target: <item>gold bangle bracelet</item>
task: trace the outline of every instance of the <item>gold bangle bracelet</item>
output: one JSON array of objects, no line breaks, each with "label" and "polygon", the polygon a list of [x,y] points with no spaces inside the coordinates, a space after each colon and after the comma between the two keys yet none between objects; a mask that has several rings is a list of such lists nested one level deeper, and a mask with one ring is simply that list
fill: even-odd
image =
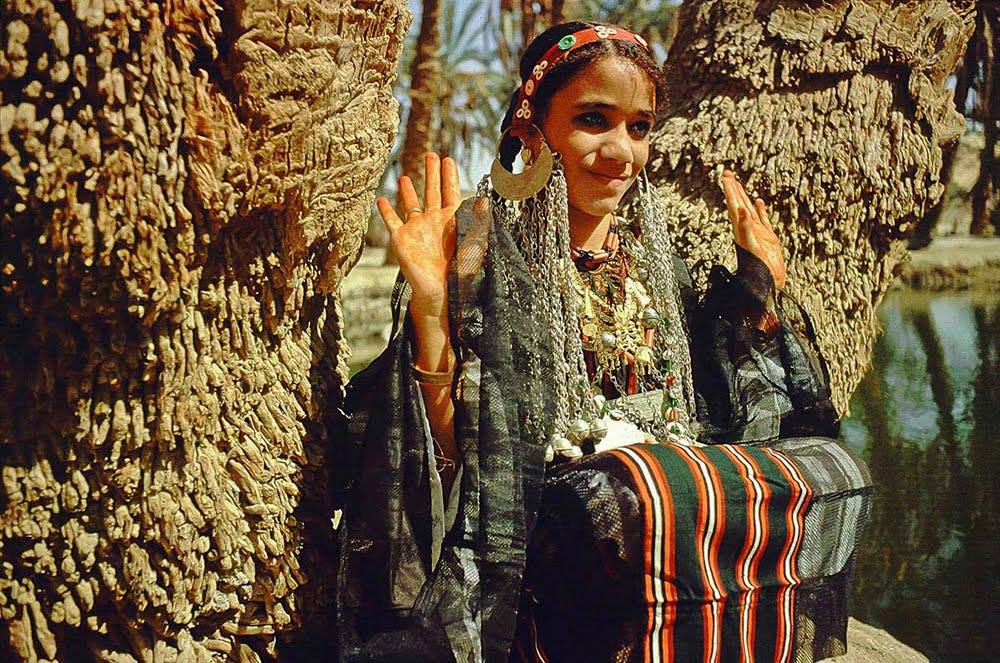
[{"label": "gold bangle bracelet", "polygon": [[420,369],[414,365],[411,365],[414,375],[416,381],[423,384],[432,385],[451,385],[453,380],[454,370],[439,372],[425,371]]}]

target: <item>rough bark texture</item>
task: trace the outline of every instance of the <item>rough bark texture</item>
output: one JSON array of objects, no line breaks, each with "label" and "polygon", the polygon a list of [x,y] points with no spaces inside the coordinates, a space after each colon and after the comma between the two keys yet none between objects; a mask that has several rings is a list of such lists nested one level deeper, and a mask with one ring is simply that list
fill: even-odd
[{"label": "rough bark texture", "polygon": [[[955,71],[955,88],[953,99],[957,111],[965,115],[966,111],[966,103],[972,84],[975,71],[978,65],[974,46],[976,29]],[[947,195],[944,195],[918,222],[913,233],[908,239],[908,249],[914,250],[926,247],[932,242],[934,232],[940,222]],[[943,148],[942,165],[939,175],[940,180],[946,189],[952,184],[956,156],[961,140]],[[980,17],[977,13],[977,24]]]},{"label": "rough bark texture", "polygon": [[977,38],[969,48],[975,48],[980,72],[980,85],[977,91],[978,97],[974,114],[983,123],[984,147],[980,156],[980,174],[972,193],[972,217],[969,232],[974,235],[995,235],[1000,227],[996,222],[1000,222],[1000,170],[998,166],[997,149],[1000,120],[1000,68],[995,61],[1000,54],[1000,3],[994,0],[981,3],[977,18]]},{"label": "rough bark texture", "polygon": [[905,3],[837,0],[830,2],[711,0],[685,3],[680,14],[678,35],[669,55],[671,92],[668,119],[655,135],[650,175],[675,213],[679,249],[702,280],[713,262],[734,263],[731,232],[718,179],[724,164],[741,174],[751,194],[764,198],[780,215],[775,228],[784,246],[789,267],[788,292],[804,305],[817,328],[821,350],[831,365],[835,402],[842,412],[867,366],[877,327],[875,311],[905,257],[905,237],[944,191],[939,179],[943,145],[958,138],[964,126],[945,84],[973,30],[973,2],[964,0],[922,0]]},{"label": "rough bark texture", "polygon": [[314,0],[149,3],[141,0],[0,0],[3,32],[0,36],[0,200],[0,473],[0,652],[27,659],[198,660],[229,655],[244,661],[267,656],[310,625],[322,628],[330,618],[332,531],[326,493],[324,413],[337,406],[345,376],[336,289],[358,252],[376,186],[394,137],[397,120],[391,85],[409,17],[404,0],[331,3]]}]

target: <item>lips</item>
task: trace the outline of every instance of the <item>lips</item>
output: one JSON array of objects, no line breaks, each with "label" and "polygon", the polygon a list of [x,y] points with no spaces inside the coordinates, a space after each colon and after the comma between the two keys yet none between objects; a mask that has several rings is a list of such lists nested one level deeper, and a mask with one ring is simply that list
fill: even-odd
[{"label": "lips", "polygon": [[600,182],[608,186],[618,186],[624,184],[627,179],[625,176],[619,175],[607,175],[589,170],[590,175]]}]

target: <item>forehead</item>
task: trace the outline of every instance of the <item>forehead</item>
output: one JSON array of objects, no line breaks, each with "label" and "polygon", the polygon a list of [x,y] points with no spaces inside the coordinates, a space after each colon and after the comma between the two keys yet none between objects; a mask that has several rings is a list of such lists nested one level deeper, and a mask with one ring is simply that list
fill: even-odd
[{"label": "forehead", "polygon": [[553,95],[553,104],[566,107],[588,104],[610,105],[625,112],[634,113],[652,113],[655,105],[655,88],[651,80],[634,62],[619,56],[606,56],[588,65],[563,87]]}]

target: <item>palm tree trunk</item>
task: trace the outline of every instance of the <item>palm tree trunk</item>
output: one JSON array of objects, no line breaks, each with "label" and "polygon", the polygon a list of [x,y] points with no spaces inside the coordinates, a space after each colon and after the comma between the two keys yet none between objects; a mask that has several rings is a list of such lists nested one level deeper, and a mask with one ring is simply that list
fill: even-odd
[{"label": "palm tree trunk", "polygon": [[[501,60],[510,63],[516,74],[516,68],[525,50],[532,40],[547,28],[565,21],[568,14],[565,0],[504,0],[499,0]],[[517,21],[520,34],[507,34],[503,27],[510,24],[504,20],[505,17]],[[516,42],[516,48],[511,42]]]},{"label": "palm tree trunk", "polygon": [[788,292],[802,303],[816,322],[821,350],[831,365],[834,400],[841,412],[846,411],[848,399],[866,369],[877,327],[875,311],[905,256],[905,237],[941,196],[942,146],[959,137],[965,124],[944,84],[962,53],[973,27],[974,7],[970,0],[925,0],[903,6],[873,0],[799,5],[780,4],[764,14],[755,2],[687,1],[680,10],[678,34],[668,57],[669,92],[667,117],[655,133],[649,173],[674,213],[676,245],[702,282],[712,264],[733,262],[731,231],[718,181],[723,166],[733,168],[744,180],[751,194],[764,198],[779,215],[776,228],[785,248],[789,269]]},{"label": "palm tree trunk", "polygon": [[440,83],[440,70],[439,51],[441,47],[440,24],[441,0],[423,0],[420,27],[411,72],[410,108],[406,125],[401,161],[403,174],[412,178],[419,193],[422,189],[423,155],[433,149],[435,143],[434,114]]},{"label": "palm tree trunk", "polygon": [[551,11],[551,18],[550,25],[554,26],[562,23],[566,21],[565,4],[565,0],[552,0]]},{"label": "palm tree trunk", "polygon": [[398,122],[391,86],[409,19],[404,0],[334,3],[312,0],[234,2],[126,3],[0,0],[5,33],[0,60],[0,150],[5,156],[0,178],[0,425],[0,643],[1,658],[72,660],[260,660],[332,629],[333,538],[324,419],[338,407],[347,372],[337,290],[342,274],[355,258]]},{"label": "palm tree trunk", "polygon": [[[965,116],[967,99],[971,88],[974,75],[978,68],[976,41],[980,33],[977,27],[965,49],[965,53],[955,73],[956,79],[954,102],[956,110]],[[944,195],[929,212],[921,218],[908,242],[908,249],[915,250],[928,246],[931,242],[944,208]],[[955,159],[958,151],[959,140],[944,148],[940,178],[946,189],[950,185],[953,175]]]},{"label": "palm tree trunk", "polygon": [[[423,156],[434,148],[436,140],[434,110],[436,106],[441,74],[439,55],[441,45],[440,28],[440,0],[423,0],[420,29],[417,39],[416,50],[411,67],[410,108],[406,124],[401,157],[402,174],[411,177],[419,197],[423,190]],[[399,262],[391,246],[387,249],[383,265],[394,265]],[[396,210],[402,215],[406,210]]]},{"label": "palm tree trunk", "polygon": [[1000,52],[1000,8],[994,3],[983,3],[979,16],[981,38],[978,42],[982,82],[977,107],[977,114],[983,125],[984,137],[984,147],[980,155],[980,174],[971,192],[972,210],[970,235],[992,235],[997,231],[990,219],[1000,212],[1000,171],[997,167],[996,153],[998,126],[1000,122],[1000,69],[995,61]]}]

